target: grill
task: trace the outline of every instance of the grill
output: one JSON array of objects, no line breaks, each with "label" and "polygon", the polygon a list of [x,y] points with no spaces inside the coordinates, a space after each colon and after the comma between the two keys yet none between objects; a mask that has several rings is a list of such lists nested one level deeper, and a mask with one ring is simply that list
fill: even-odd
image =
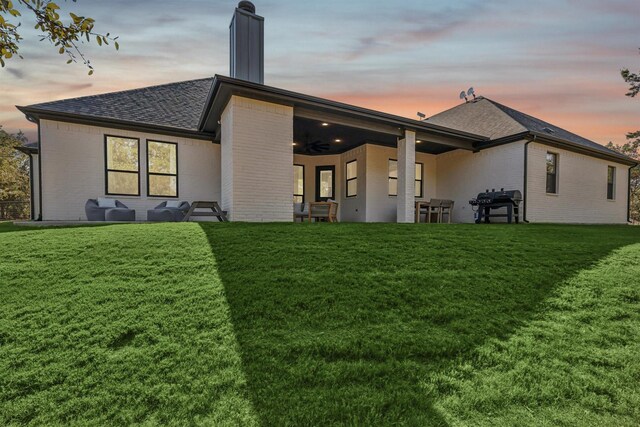
[{"label": "grill", "polygon": [[[515,215],[515,223],[519,223],[519,206],[523,196],[519,190],[505,190],[502,187],[499,192],[494,189],[490,191],[488,189],[483,193],[479,193],[477,197],[469,201],[470,205],[476,207],[475,212],[476,223],[480,223],[484,220],[485,223],[490,223],[490,218],[502,217],[506,217],[508,223],[512,223],[513,218]],[[506,213],[492,213],[493,210],[501,209],[506,207]]]}]

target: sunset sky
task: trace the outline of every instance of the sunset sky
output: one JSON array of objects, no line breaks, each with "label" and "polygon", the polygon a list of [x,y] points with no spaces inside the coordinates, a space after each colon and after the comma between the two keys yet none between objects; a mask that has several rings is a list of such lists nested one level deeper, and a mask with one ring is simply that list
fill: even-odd
[{"label": "sunset sky", "polygon": [[[618,74],[622,67],[640,70],[640,0],[445,1],[358,1],[254,0],[259,15],[265,16],[265,84],[414,118],[418,110],[429,116],[459,103],[458,92],[473,85],[477,93],[601,143],[624,143],[624,133],[640,129],[640,100],[624,97],[627,87]],[[92,44],[83,47],[97,71],[90,77],[82,65],[70,65],[46,42],[39,42],[31,20],[25,13],[22,52],[25,60],[13,59],[0,72],[0,123],[9,131],[25,130],[32,139],[35,135],[34,128],[13,106],[218,75],[228,75],[228,25],[237,1],[217,0],[108,0],[80,0],[76,3],[59,1],[64,10],[97,19],[96,31],[120,35],[121,51]]]}]

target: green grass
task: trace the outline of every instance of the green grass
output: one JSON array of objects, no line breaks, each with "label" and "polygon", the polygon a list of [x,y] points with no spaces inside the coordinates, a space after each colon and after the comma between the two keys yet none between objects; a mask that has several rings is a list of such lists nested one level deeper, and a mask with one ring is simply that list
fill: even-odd
[{"label": "green grass", "polygon": [[159,425],[597,425],[636,426],[640,417],[640,227],[527,225],[513,226],[357,224],[188,224],[126,225],[28,230],[0,223],[0,373],[0,424]]}]

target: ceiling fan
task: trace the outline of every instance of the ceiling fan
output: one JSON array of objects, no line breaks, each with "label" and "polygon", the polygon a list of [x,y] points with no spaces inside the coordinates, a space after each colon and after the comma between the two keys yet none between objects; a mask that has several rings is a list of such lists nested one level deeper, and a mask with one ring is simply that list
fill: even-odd
[{"label": "ceiling fan", "polygon": [[303,143],[302,150],[305,154],[319,154],[325,151],[328,151],[330,147],[329,143],[324,141],[320,140],[311,141],[311,136],[308,132],[305,135],[305,142]]}]

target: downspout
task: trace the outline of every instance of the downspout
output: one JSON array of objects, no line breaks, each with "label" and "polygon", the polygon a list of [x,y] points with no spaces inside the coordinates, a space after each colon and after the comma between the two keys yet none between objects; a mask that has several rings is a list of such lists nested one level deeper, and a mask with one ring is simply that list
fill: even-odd
[{"label": "downspout", "polygon": [[34,187],[34,178],[33,169],[34,163],[33,154],[29,154],[29,172],[30,194],[30,219],[35,221],[35,208]]},{"label": "downspout", "polygon": [[628,172],[628,184],[627,205],[627,222],[631,224],[631,194],[632,196],[631,189],[631,184],[632,170],[634,167],[638,167],[639,163],[637,163],[633,166],[629,167]]},{"label": "downspout", "polygon": [[524,145],[524,165],[523,188],[523,223],[530,223],[527,219],[527,189],[528,179],[527,181],[528,173],[528,145],[536,140],[536,135],[533,135],[532,139],[528,140]]},{"label": "downspout", "polygon": [[39,119],[38,121],[38,178],[39,186],[38,184],[39,201],[38,210],[39,210],[38,214],[37,221],[42,221],[42,164],[41,159],[42,161],[41,136],[41,127]]}]

